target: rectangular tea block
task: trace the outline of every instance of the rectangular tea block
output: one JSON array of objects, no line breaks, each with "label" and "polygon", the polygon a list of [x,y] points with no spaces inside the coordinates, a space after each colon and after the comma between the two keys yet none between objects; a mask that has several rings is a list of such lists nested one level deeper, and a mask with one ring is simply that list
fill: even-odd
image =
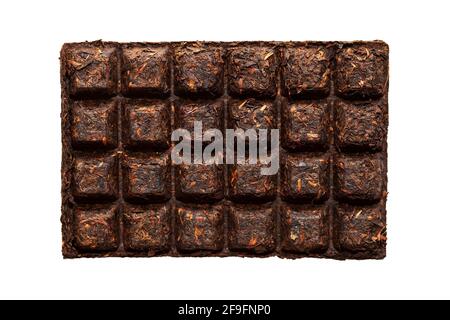
[{"label": "rectangular tea block", "polygon": [[[96,257],[272,257],[295,259],[306,257],[338,259],[383,259],[386,254],[387,230],[386,204],[387,196],[387,144],[388,122],[389,46],[382,41],[328,42],[205,42],[123,43],[95,41],[64,44],[61,51],[62,207],[62,253],[65,258]],[[179,141],[171,141],[175,129],[185,129],[183,136],[190,135],[191,154],[186,158],[194,160],[194,147],[209,153],[209,141],[198,142],[197,122],[202,123],[202,130],[222,134],[224,147],[215,154],[218,163],[178,163],[172,152]],[[239,148],[227,149],[227,128],[235,131],[234,139],[247,148],[255,144],[247,139],[253,135],[258,144],[275,136],[273,130],[279,130],[279,149],[272,145],[265,151],[279,156],[279,168],[271,175],[264,175],[261,170],[269,166],[260,158],[254,161],[248,157],[236,161]],[[234,163],[225,162],[225,155],[235,157]]]}]

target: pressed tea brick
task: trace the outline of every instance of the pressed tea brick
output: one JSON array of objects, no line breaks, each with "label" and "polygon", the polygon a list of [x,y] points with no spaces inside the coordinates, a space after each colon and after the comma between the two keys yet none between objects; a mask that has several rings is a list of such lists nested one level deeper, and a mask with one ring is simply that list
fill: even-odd
[{"label": "pressed tea brick", "polygon": [[181,164],[176,166],[176,195],[177,199],[184,200],[190,202],[207,202],[218,201],[224,197],[223,174],[222,165],[190,164]]},{"label": "pressed tea brick", "polygon": [[287,47],[281,51],[282,57],[282,84],[284,93],[288,96],[305,98],[306,97],[323,97],[328,95],[330,91],[331,67],[331,49],[326,45],[303,45],[301,46]]},{"label": "pressed tea brick", "polygon": [[127,250],[141,252],[145,252],[151,255],[157,254],[163,252],[167,252],[170,248],[170,237],[171,233],[170,220],[170,209],[167,205],[161,204],[154,204],[150,205],[129,205],[125,206],[123,215],[124,233],[124,245]]},{"label": "pressed tea brick", "polygon": [[330,109],[327,101],[312,101],[295,101],[287,102],[282,105],[281,118],[282,123],[281,130],[281,142],[283,147],[288,150],[295,151],[311,151],[315,150],[322,151],[328,148],[329,142]]},{"label": "pressed tea brick", "polygon": [[337,101],[335,108],[335,136],[336,144],[341,150],[348,151],[381,151],[387,133],[387,115],[384,101],[370,102],[351,102]]},{"label": "pressed tea brick", "polygon": [[240,202],[252,201],[257,202],[262,202],[274,200],[276,196],[277,187],[276,182],[277,175],[261,175],[261,168],[265,167],[265,165],[259,162],[256,164],[250,164],[248,160],[243,164],[235,164],[229,166],[228,174],[229,196],[233,201]]},{"label": "pressed tea brick", "polygon": [[198,43],[182,45],[174,49],[174,78],[175,93],[180,96],[201,97],[216,97],[223,94],[224,52],[221,47],[206,46]]},{"label": "pressed tea brick", "polygon": [[322,202],[328,199],[329,195],[329,160],[327,156],[320,156],[316,157],[294,154],[287,154],[283,156],[281,164],[281,198],[290,202],[304,202],[309,203],[316,202]]},{"label": "pressed tea brick", "polygon": [[77,97],[104,96],[111,96],[117,94],[117,71],[118,57],[116,47],[98,42],[97,43],[68,46],[65,49],[66,54],[62,57],[65,64],[65,75],[69,81],[69,91],[72,96]]},{"label": "pressed tea brick", "polygon": [[275,250],[276,240],[276,234],[275,225],[276,213],[271,206],[263,205],[235,205],[230,207],[228,223],[229,222],[229,237],[228,241],[230,250],[240,252],[247,252],[257,254],[267,254]]},{"label": "pressed tea brick", "polygon": [[354,99],[377,98],[382,96],[387,88],[388,82],[388,56],[389,48],[385,43],[375,43],[347,44],[336,52],[336,59],[335,82],[336,94],[343,97]]},{"label": "pressed tea brick", "polygon": [[83,251],[99,252],[104,251],[111,251],[116,249],[119,245],[117,213],[117,208],[114,206],[96,206],[94,207],[77,207],[74,211],[74,223],[75,241],[77,248]]},{"label": "pressed tea brick", "polygon": [[194,140],[194,126],[196,121],[201,121],[204,134],[207,130],[214,129],[223,130],[224,109],[222,101],[212,100],[180,100],[175,103],[175,127],[188,130],[193,140]]},{"label": "pressed tea brick", "polygon": [[129,201],[146,202],[161,202],[169,199],[171,186],[170,162],[168,154],[137,154],[133,155],[126,155],[123,160],[123,182],[124,198]]},{"label": "pressed tea brick", "polygon": [[275,47],[265,47],[250,46],[248,47],[238,47],[229,49],[228,60],[228,83],[229,93],[233,96],[268,97],[274,97],[277,90],[276,82],[277,62]]},{"label": "pressed tea brick", "polygon": [[168,45],[153,45],[149,46],[139,45],[130,45],[123,48],[122,85],[124,95],[132,96],[152,96],[159,97],[168,95],[170,92],[170,54]]},{"label": "pressed tea brick", "polygon": [[277,128],[277,111],[275,103],[269,100],[243,99],[245,100],[233,100],[229,102],[228,115],[229,113],[229,128],[236,130],[239,129],[245,130],[250,129],[272,129]]},{"label": "pressed tea brick", "polygon": [[112,200],[117,198],[118,194],[118,165],[117,156],[113,155],[106,155],[108,156],[78,157],[74,160],[73,167],[73,195],[80,200]]},{"label": "pressed tea brick", "polygon": [[72,106],[71,138],[73,147],[77,149],[92,148],[103,148],[108,149],[116,147],[118,140],[118,125],[117,102],[113,100],[106,101],[88,100],[84,100],[80,101],[75,101]]},{"label": "pressed tea brick", "polygon": [[299,254],[318,253],[326,251],[328,248],[329,237],[328,210],[327,206],[310,206],[286,205],[281,206],[280,218],[281,216],[281,247],[283,251],[290,253]]},{"label": "pressed tea brick", "polygon": [[383,173],[383,163],[378,155],[370,156],[340,156],[335,159],[335,167],[334,171],[335,175],[334,182],[335,197],[340,200],[352,202],[372,202],[380,200],[383,195],[384,184]]},{"label": "pressed tea brick", "polygon": [[188,206],[181,206],[176,209],[176,245],[178,250],[182,252],[209,251],[220,251],[223,247],[224,243],[223,232],[223,227],[224,215],[222,206],[204,205],[190,205]]},{"label": "pressed tea brick", "polygon": [[367,252],[384,250],[386,245],[386,217],[384,208],[378,204],[370,206],[361,206],[341,205],[336,208],[335,213],[335,231],[334,238],[335,246],[340,250],[354,252]]},{"label": "pressed tea brick", "polygon": [[123,130],[123,139],[125,148],[132,149],[139,149],[150,148],[154,150],[163,150],[169,148],[170,144],[171,127],[170,122],[170,106],[167,101],[161,100],[131,100],[124,103]]},{"label": "pressed tea brick", "polygon": [[[316,257],[339,259],[383,259],[386,254],[387,148],[389,47],[381,41],[363,42],[209,42],[121,43],[96,41],[66,44],[61,49],[62,127],[62,214],[63,254],[64,258],[87,257],[216,256],[301,258]],[[172,164],[170,153],[177,142],[171,142],[172,131],[178,128],[187,129],[193,139],[194,121],[202,121],[203,134],[210,129],[219,129],[226,139],[226,129],[244,130],[255,129],[260,143],[262,130],[280,129],[280,169],[273,175],[263,175],[261,169],[271,167],[261,158],[253,165],[253,158],[231,164]],[[208,141],[191,145],[205,151]],[[215,150],[227,156],[237,151],[233,150]],[[279,151],[268,144],[269,153]]]}]

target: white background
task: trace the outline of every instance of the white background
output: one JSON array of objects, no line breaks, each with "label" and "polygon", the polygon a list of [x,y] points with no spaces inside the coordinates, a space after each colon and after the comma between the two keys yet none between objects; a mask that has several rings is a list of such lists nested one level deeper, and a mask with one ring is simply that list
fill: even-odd
[{"label": "white background", "polygon": [[[448,245],[450,229],[449,190],[449,161],[448,157],[450,110],[448,99],[450,50],[448,35],[450,29],[448,1],[375,1],[368,3],[360,1],[235,1],[229,0],[220,5],[218,1],[107,1],[0,1],[1,46],[0,51],[0,137],[2,145],[0,159],[0,298],[193,298],[250,298],[283,299],[316,298],[450,298],[450,262]],[[61,255],[60,212],[60,124],[59,49],[64,42],[101,39],[123,41],[222,40],[385,40],[390,46],[390,112],[389,145],[388,256],[384,261],[340,261],[309,259],[301,260],[220,258],[194,259],[155,258],[151,259],[91,259],[63,260]]]}]

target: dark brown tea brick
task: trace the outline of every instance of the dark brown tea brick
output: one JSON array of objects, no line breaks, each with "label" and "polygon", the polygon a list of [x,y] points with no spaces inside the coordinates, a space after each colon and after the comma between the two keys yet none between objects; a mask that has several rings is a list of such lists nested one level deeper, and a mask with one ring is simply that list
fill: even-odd
[{"label": "dark brown tea brick", "polygon": [[70,81],[70,94],[77,97],[92,96],[111,96],[117,93],[117,51],[115,47],[98,43],[93,44],[85,44],[81,45],[67,46],[65,58],[67,76]]},{"label": "dark brown tea brick", "polygon": [[177,199],[189,202],[204,202],[217,201],[223,198],[224,194],[223,189],[223,173],[221,165],[210,164],[181,164],[176,166],[176,195]]},{"label": "dark brown tea brick", "polygon": [[208,46],[196,43],[189,43],[175,48],[174,57],[174,78],[175,94],[182,96],[188,96],[195,97],[202,96],[213,97],[222,95],[223,91],[223,85],[224,63],[223,57],[224,53],[222,48],[218,47]]},{"label": "dark brown tea brick", "polygon": [[329,136],[329,107],[326,102],[308,101],[297,101],[283,104],[281,115],[281,125],[282,145],[285,149],[293,151],[318,150],[324,150],[328,148]]},{"label": "dark brown tea brick", "polygon": [[167,149],[170,145],[170,107],[167,102],[160,100],[137,100],[127,102],[124,107],[123,130],[123,138],[125,147],[131,149],[135,149],[150,148],[154,150],[162,150]]},{"label": "dark brown tea brick", "polygon": [[383,190],[383,165],[382,161],[378,155],[368,155],[366,156],[340,156],[335,159],[335,195],[337,199],[349,201],[365,201],[372,202],[381,199]]},{"label": "dark brown tea brick", "polygon": [[178,207],[176,211],[176,245],[178,250],[182,252],[209,251],[220,251],[223,247],[224,240],[223,235],[223,224],[224,216],[222,206],[202,205],[193,205],[187,206]]},{"label": "dark brown tea brick", "polygon": [[[261,129],[272,129],[277,127],[276,113],[277,115],[276,105],[270,101],[250,99],[244,100],[232,100],[229,104],[229,123],[228,127],[235,130],[241,129],[244,130],[253,129],[257,130]],[[268,140],[270,137],[269,130],[268,131]]]},{"label": "dark brown tea brick", "polygon": [[82,101],[75,101],[72,106],[72,118],[71,133],[72,145],[76,148],[113,148],[117,145],[118,129],[117,105],[116,101],[111,100],[109,101],[84,100]]},{"label": "dark brown tea brick", "polygon": [[387,117],[386,108],[383,101],[373,102],[359,102],[349,103],[342,101],[336,102],[335,133],[336,144],[340,150],[349,151],[380,151],[386,138],[387,128]]},{"label": "dark brown tea brick", "polygon": [[326,156],[315,157],[302,155],[287,154],[282,157],[281,170],[281,196],[285,201],[300,202],[320,202],[329,198],[329,158]]},{"label": "dark brown tea brick", "polygon": [[271,47],[239,47],[230,49],[229,56],[228,84],[229,92],[232,96],[274,97],[277,91],[276,84],[276,75],[277,65],[275,48]]},{"label": "dark brown tea brick", "polygon": [[289,47],[282,50],[282,84],[286,95],[293,97],[323,97],[328,95],[330,90],[330,83],[331,71],[330,67],[331,59],[331,51],[327,46],[321,45],[307,45],[296,47]]},{"label": "dark brown tea brick", "polygon": [[74,216],[75,240],[77,248],[83,251],[90,251],[94,252],[99,251],[115,251],[119,245],[117,211],[116,206],[105,206],[103,207],[79,207],[75,209]]},{"label": "dark brown tea brick", "polygon": [[245,164],[235,164],[230,166],[228,177],[229,187],[229,196],[232,200],[237,202],[254,201],[269,201],[275,199],[277,186],[276,185],[277,175],[261,175],[261,168],[266,167],[264,164],[258,162],[257,164],[250,164],[247,160]]},{"label": "dark brown tea brick", "polygon": [[[96,41],[63,44],[60,58],[62,155],[61,178],[62,200],[62,251],[64,258],[93,257],[276,257],[294,259],[308,257],[339,259],[382,259],[386,255],[387,137],[388,125],[389,47],[381,41],[333,42],[313,41],[300,42],[258,41],[234,42],[143,42],[125,43]],[[264,146],[267,132],[267,152],[280,157],[270,159],[260,147],[256,158],[251,146]],[[214,157],[215,163],[206,158],[200,163],[192,151],[199,150]],[[192,165],[171,157],[172,149],[181,156],[191,156]],[[222,149],[209,143],[217,139],[218,129],[225,141]],[[174,129],[188,129],[175,132],[182,135],[176,142],[171,140]],[[192,143],[190,152],[178,144],[181,140]],[[193,132],[195,122],[202,122],[202,131]],[[279,134],[281,149],[270,141]],[[245,146],[245,156],[236,154]],[[201,143],[194,138],[204,138]]]},{"label": "dark brown tea brick", "polygon": [[125,95],[141,95],[164,96],[169,94],[170,90],[170,52],[168,46],[162,45],[143,46],[137,45],[131,45],[123,48],[122,83],[123,91]]},{"label": "dark brown tea brick", "polygon": [[152,255],[159,253],[166,252],[170,249],[170,236],[171,232],[170,223],[170,210],[167,205],[159,205],[133,206],[127,205],[124,209],[123,217],[124,231],[124,245],[126,250],[146,252]]},{"label": "dark brown tea brick", "polygon": [[352,252],[381,250],[382,253],[386,245],[386,222],[385,211],[380,205],[368,206],[361,206],[339,205],[335,211],[335,245],[339,250]]},{"label": "dark brown tea brick", "polygon": [[175,114],[176,127],[188,130],[190,133],[193,140],[194,138],[194,121],[201,121],[203,132],[212,129],[222,130],[223,126],[223,121],[224,115],[223,104],[221,101],[201,100],[195,101],[184,100],[180,101],[177,101],[176,105]]},{"label": "dark brown tea brick", "polygon": [[108,156],[78,157],[74,160],[73,169],[73,193],[75,197],[80,200],[86,199],[111,200],[116,198],[118,194],[118,163],[116,155],[106,155]]},{"label": "dark brown tea brick", "polygon": [[168,154],[137,154],[135,155],[126,155],[123,160],[123,176],[124,196],[128,201],[149,202],[160,202],[166,200],[170,197],[170,183],[171,179],[170,168],[170,163]]},{"label": "dark brown tea brick", "polygon": [[228,223],[229,221],[229,239],[228,243],[231,251],[245,252],[249,252],[257,254],[266,254],[275,250],[275,214],[270,206],[233,205],[230,209]]},{"label": "dark brown tea brick", "polygon": [[388,81],[388,46],[384,43],[374,43],[349,44],[344,46],[337,52],[336,59],[335,84],[337,94],[346,98],[374,98],[382,96],[387,89]]},{"label": "dark brown tea brick", "polygon": [[283,205],[281,208],[281,247],[284,252],[303,254],[323,252],[328,249],[329,236],[328,215],[328,208],[325,206],[307,206],[307,207],[295,205]]}]

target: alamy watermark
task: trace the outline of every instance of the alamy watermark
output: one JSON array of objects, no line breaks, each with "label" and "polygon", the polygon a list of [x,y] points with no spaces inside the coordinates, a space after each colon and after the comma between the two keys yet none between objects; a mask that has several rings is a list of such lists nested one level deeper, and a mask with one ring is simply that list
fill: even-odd
[{"label": "alamy watermark", "polygon": [[[203,132],[203,126],[202,121],[194,121],[193,137],[189,130],[185,129],[177,129],[172,132],[171,138],[173,142],[178,142],[172,150],[171,155],[174,164],[224,164],[256,164],[260,163],[264,165],[261,169],[261,175],[273,175],[277,173],[279,168],[279,129],[249,129],[245,130],[241,129],[225,129],[225,145],[222,131],[218,129],[209,129]],[[208,143],[204,149],[203,147],[205,143]],[[225,157],[224,154],[224,145],[225,147]]]}]

